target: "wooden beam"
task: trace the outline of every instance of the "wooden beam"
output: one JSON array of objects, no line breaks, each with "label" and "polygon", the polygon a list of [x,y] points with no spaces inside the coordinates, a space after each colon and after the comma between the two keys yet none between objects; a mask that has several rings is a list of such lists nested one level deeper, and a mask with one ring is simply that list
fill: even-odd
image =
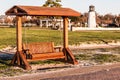
[{"label": "wooden beam", "polygon": [[30,66],[23,53],[21,52],[23,51],[19,52],[19,53],[21,60],[21,64],[23,61],[24,65],[24,68],[27,70],[31,70],[31,66]]},{"label": "wooden beam", "polygon": [[17,49],[16,53],[11,62],[12,66],[13,65],[17,63],[18,66],[22,66],[22,62],[25,67],[25,69],[30,70],[31,68],[31,67],[27,61],[24,55],[23,56],[22,47],[22,24],[21,17],[23,16],[18,16],[16,17],[17,19],[16,35],[16,41]]},{"label": "wooden beam", "polygon": [[73,61],[71,62],[75,65],[79,63],[78,62],[75,58],[72,52],[69,48],[64,49],[66,50],[67,56],[69,56],[70,60],[68,61]]},{"label": "wooden beam", "polygon": [[17,21],[16,34],[16,40],[17,48],[17,52],[22,51],[22,25],[21,16],[17,16]]},{"label": "wooden beam", "polygon": [[[66,62],[67,61],[71,60],[73,64],[78,64],[78,63],[71,51],[68,47],[68,18],[67,17],[63,17],[63,47],[64,47],[63,49],[64,53]],[[70,59],[69,60],[69,58],[70,58]]]},{"label": "wooden beam", "polygon": [[63,17],[63,47],[66,48],[68,47],[68,18],[67,17]]}]

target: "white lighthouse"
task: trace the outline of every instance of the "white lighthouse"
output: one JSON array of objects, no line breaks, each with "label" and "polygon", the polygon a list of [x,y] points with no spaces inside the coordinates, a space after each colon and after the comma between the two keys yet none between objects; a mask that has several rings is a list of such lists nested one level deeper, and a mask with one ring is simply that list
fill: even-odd
[{"label": "white lighthouse", "polygon": [[88,20],[88,27],[91,28],[96,28],[96,18],[95,7],[92,5],[90,6],[89,7]]}]

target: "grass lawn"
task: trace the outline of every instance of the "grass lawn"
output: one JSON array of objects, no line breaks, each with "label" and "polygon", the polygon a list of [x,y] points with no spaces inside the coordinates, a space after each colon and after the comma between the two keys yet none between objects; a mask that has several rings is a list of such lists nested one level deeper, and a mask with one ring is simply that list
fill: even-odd
[{"label": "grass lawn", "polygon": [[75,57],[77,60],[84,61],[96,62],[98,64],[109,63],[116,62],[120,62],[120,55],[119,46],[118,48],[114,48],[104,49],[100,48],[102,49],[94,49],[82,50],[78,50],[80,51],[78,52],[82,54],[76,54]]},{"label": "grass lawn", "polygon": [[[74,44],[78,45],[82,43],[83,42],[87,43],[91,42],[102,43],[110,42],[114,40],[116,43],[116,41],[120,41],[120,31],[77,31],[73,32],[69,31],[69,45],[73,45]],[[27,28],[23,29],[23,41],[24,43],[28,42],[26,43],[33,42],[41,42],[52,41],[56,44],[54,45],[62,45],[63,41],[63,36],[62,31],[55,30],[43,29],[36,29]],[[16,29],[14,28],[0,28],[0,48],[2,48],[8,45],[10,45],[15,46],[16,42]]]}]

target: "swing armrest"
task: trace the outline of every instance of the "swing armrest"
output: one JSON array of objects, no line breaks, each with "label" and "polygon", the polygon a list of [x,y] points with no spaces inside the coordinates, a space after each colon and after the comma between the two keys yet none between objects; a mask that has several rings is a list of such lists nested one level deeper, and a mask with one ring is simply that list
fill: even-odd
[{"label": "swing armrest", "polygon": [[31,55],[29,49],[24,49],[23,51],[25,55],[26,59],[31,59]]},{"label": "swing armrest", "polygon": [[22,50],[26,52],[30,50],[28,49],[24,49],[25,50]]},{"label": "swing armrest", "polygon": [[26,54],[30,54],[29,51],[29,49],[25,49],[22,51]]},{"label": "swing armrest", "polygon": [[54,50],[60,52],[62,51],[62,47],[58,46],[56,46],[55,45]]}]

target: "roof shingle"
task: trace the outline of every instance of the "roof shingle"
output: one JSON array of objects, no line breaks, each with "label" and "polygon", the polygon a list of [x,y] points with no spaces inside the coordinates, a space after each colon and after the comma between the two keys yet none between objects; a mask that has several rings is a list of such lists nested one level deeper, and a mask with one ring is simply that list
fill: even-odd
[{"label": "roof shingle", "polygon": [[[36,16],[34,15],[39,16],[80,16],[80,13],[72,9],[68,8],[56,8],[46,7],[32,6],[21,6],[15,5],[17,6],[14,6],[7,11],[6,10],[6,15],[27,15]],[[16,8],[17,12],[16,14],[15,10]]]}]

